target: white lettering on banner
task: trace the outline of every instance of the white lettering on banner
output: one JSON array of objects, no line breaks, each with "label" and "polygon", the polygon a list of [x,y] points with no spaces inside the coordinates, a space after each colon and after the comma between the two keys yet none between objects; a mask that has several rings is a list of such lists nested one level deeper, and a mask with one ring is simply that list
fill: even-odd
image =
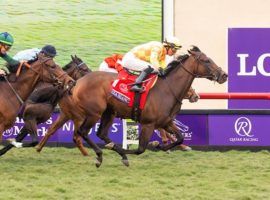
[{"label": "white lettering on banner", "polygon": [[240,71],[236,74],[239,76],[255,76],[257,75],[256,68],[258,69],[258,72],[264,76],[270,76],[270,72],[265,71],[264,62],[266,58],[270,58],[270,53],[265,53],[260,56],[257,61],[257,66],[253,66],[251,71],[247,72],[247,68],[246,61],[249,56],[249,54],[237,54],[237,58],[238,56],[240,59]]},{"label": "white lettering on banner", "polygon": [[20,132],[22,128],[23,127],[15,126],[17,125],[14,126],[11,128],[4,131],[3,134],[4,137],[17,136]]},{"label": "white lettering on banner", "polygon": [[74,131],[74,126],[72,122],[67,122],[69,123],[65,123],[62,128],[63,131]]}]

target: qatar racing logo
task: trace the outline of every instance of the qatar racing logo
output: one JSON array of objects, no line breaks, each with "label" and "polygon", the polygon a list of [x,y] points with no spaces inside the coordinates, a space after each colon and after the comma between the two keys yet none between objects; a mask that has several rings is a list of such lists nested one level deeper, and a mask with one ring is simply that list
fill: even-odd
[{"label": "qatar racing logo", "polygon": [[128,93],[128,89],[126,84],[122,83],[119,85],[119,88],[122,92],[127,93]]},{"label": "qatar racing logo", "polygon": [[242,117],[238,118],[235,122],[234,129],[235,127],[235,131],[239,136],[246,137],[244,136],[248,137],[252,137],[255,136],[251,134],[252,126],[251,122],[248,118],[244,117]]}]

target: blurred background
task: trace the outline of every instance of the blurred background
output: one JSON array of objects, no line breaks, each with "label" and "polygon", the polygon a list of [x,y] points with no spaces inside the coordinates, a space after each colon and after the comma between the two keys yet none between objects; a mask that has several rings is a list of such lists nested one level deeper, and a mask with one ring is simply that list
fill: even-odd
[{"label": "blurred background", "polygon": [[[75,54],[84,60],[92,69],[96,69],[104,58],[114,53],[124,53],[136,45],[149,41],[155,40],[160,41],[162,36],[162,5],[161,0],[147,0],[149,1],[137,0],[128,1],[124,0],[116,0],[112,1],[108,0],[45,0],[41,1],[31,0],[1,0],[0,3],[1,10],[0,15],[0,22],[1,32],[7,31],[13,35],[15,42],[9,54],[13,56],[19,51],[29,48],[41,47],[46,44],[53,44],[57,49],[58,55],[55,60],[62,66],[66,64],[70,61],[70,55]],[[1,58],[0,65],[4,63]]]}]

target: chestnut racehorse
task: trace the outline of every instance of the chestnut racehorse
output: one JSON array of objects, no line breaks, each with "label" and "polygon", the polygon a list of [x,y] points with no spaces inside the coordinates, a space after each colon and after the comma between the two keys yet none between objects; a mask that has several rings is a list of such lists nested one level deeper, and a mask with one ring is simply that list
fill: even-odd
[{"label": "chestnut racehorse", "polygon": [[[16,80],[11,82],[11,80],[15,79],[15,73],[10,73],[5,81],[0,81],[0,91],[1,89],[0,98],[0,142],[2,139],[2,135],[5,130],[13,126],[14,123],[22,102],[25,101],[34,89],[38,82],[42,81],[45,82],[60,82],[66,85],[71,83],[74,80],[65,73],[58,65],[56,65],[52,58],[47,57],[42,54],[39,54],[37,59],[28,62],[30,65],[26,64],[29,69],[23,66],[20,73],[16,79]],[[10,80],[9,83],[7,80]]]},{"label": "chestnut racehorse", "polygon": [[[45,102],[40,102],[36,103],[36,102],[33,103],[30,99],[25,102],[25,106],[23,114],[23,119],[25,124],[15,139],[16,143],[16,146],[19,145],[22,147],[32,147],[38,145],[37,136],[37,125],[45,122],[49,119],[54,109],[60,98],[64,95],[69,96],[68,94],[60,94],[64,92],[62,88],[57,89],[57,87],[53,90],[51,90],[51,84],[47,83],[41,83],[37,86],[37,90],[42,92],[44,96],[48,96]],[[69,76],[76,80],[83,76],[91,71],[85,63],[79,58],[75,54],[75,57],[71,56],[72,61],[67,64],[63,69]],[[0,150],[0,156],[4,154],[15,146],[11,144],[9,144]],[[20,143],[27,135],[28,134],[32,135],[33,141],[30,143]],[[82,145],[82,144],[80,139],[76,140],[77,147]]]},{"label": "chestnut racehorse", "polygon": [[[83,124],[77,132],[84,138],[87,138],[88,130],[101,118],[101,123],[97,134],[101,139],[105,141],[107,147],[117,152],[122,157],[122,161],[127,167],[129,164],[126,154],[140,154],[144,152],[154,129],[162,128],[171,133],[176,135],[177,141],[161,148],[165,151],[183,143],[183,136],[173,122],[174,117],[179,111],[181,107],[182,101],[195,78],[206,78],[219,83],[224,83],[227,79],[227,74],[219,67],[197,47],[193,47],[193,49],[189,50],[189,55],[181,56],[168,65],[163,75],[159,77],[155,85],[149,93],[145,107],[141,114],[139,121],[142,127],[139,139],[139,145],[137,150],[125,150],[112,142],[108,136],[108,130],[112,123],[115,117],[126,118],[131,118],[132,114],[132,108],[127,106],[126,104],[114,98],[111,94],[111,83],[117,78],[116,74],[103,72],[93,72],[78,80],[76,85],[73,90],[73,100],[76,106],[76,111],[78,115],[87,116]],[[46,135],[38,146],[37,150],[40,151],[48,138]]]}]

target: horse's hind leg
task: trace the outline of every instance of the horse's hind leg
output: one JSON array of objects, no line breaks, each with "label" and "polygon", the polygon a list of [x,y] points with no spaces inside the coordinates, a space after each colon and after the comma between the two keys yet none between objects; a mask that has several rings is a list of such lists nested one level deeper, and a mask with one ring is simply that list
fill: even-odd
[{"label": "horse's hind leg", "polygon": [[97,136],[105,142],[105,147],[114,151],[118,153],[122,158],[122,163],[127,166],[129,166],[128,158],[127,157],[123,149],[119,146],[113,143],[109,137],[108,136],[109,132],[108,131],[112,124],[115,117],[115,116],[110,109],[106,109],[102,115],[101,120],[101,121],[97,134]]},{"label": "horse's hind leg", "polygon": [[95,144],[90,138],[89,140],[88,134],[91,127],[95,124],[98,119],[96,119],[86,118],[82,125],[81,125],[78,130],[78,123],[76,123],[75,128],[74,135],[77,134],[81,136],[87,143],[91,147],[92,147],[95,152],[97,156],[96,161],[95,160],[96,167],[100,167],[100,164],[101,166],[103,160],[102,155],[103,154],[101,149],[99,148],[97,144]]},{"label": "horse's hind leg", "polygon": [[35,148],[36,148],[37,152],[40,152],[47,142],[50,137],[51,136],[61,127],[65,124],[64,123],[68,121],[69,119],[62,113],[60,113],[60,114],[56,121],[51,125],[47,131],[47,134],[46,134]]}]

